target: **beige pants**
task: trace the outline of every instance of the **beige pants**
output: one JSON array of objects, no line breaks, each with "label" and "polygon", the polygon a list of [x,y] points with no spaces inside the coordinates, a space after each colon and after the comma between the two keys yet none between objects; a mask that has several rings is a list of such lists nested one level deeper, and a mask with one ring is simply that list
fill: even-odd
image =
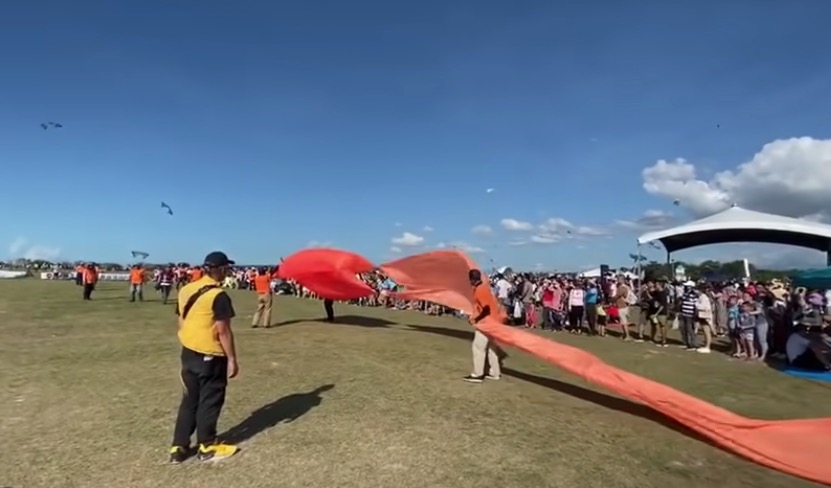
[{"label": "beige pants", "polygon": [[268,327],[271,325],[272,303],[272,293],[260,294],[258,296],[257,309],[253,317],[252,326],[258,326]]},{"label": "beige pants", "polygon": [[629,316],[629,308],[628,306],[626,307],[620,307],[619,306],[618,311],[621,326],[626,326],[630,325]]},{"label": "beige pants", "polygon": [[486,335],[476,329],[472,345],[473,367],[472,376],[484,376],[486,360],[489,367],[489,374],[497,377],[501,375],[501,370],[498,356],[495,349],[490,344],[490,342]]}]

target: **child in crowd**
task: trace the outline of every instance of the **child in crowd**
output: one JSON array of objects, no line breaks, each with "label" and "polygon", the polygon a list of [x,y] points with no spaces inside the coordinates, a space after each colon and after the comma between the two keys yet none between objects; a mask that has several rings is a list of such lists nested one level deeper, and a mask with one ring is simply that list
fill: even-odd
[{"label": "child in crowd", "polygon": [[732,356],[737,358],[742,356],[743,352],[738,326],[738,321],[740,313],[740,309],[738,304],[738,300],[736,296],[730,296],[728,300],[727,309],[727,324],[729,337],[731,342]]},{"label": "child in crowd", "polygon": [[751,360],[757,359],[755,343],[756,337],[756,317],[752,314],[754,306],[749,302],[742,302],[741,309],[737,321],[737,328],[740,340],[740,344],[743,350],[739,357],[746,357]]}]

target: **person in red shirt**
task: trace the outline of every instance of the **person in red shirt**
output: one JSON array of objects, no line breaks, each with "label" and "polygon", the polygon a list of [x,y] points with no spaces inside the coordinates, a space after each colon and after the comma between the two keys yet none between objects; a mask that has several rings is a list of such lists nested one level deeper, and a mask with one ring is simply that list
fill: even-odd
[{"label": "person in red shirt", "polygon": [[91,300],[91,295],[94,290],[98,280],[99,276],[98,270],[95,263],[88,263],[84,269],[83,274],[83,300]]},{"label": "person in red shirt", "polygon": [[[473,372],[464,378],[465,381],[473,383],[482,383],[484,379],[497,380],[501,378],[501,367],[496,348],[491,343],[487,336],[478,330],[475,330],[472,347],[473,353]],[[505,315],[488,285],[483,282],[480,270],[469,270],[469,278],[474,294],[474,311],[469,320],[472,326],[487,318],[494,318],[504,323]],[[485,376],[485,369],[486,361],[490,372]]]}]

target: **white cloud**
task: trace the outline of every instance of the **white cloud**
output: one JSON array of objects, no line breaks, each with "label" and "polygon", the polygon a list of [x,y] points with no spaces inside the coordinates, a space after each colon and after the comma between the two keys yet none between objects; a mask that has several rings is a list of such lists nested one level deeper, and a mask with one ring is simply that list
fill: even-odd
[{"label": "white cloud", "polygon": [[399,254],[403,252],[401,248],[396,246],[392,246],[389,250],[390,252],[395,254]]},{"label": "white cloud", "polygon": [[575,229],[574,233],[581,236],[588,236],[592,237],[603,236],[609,235],[609,230],[600,227],[588,226],[579,226]]},{"label": "white cloud", "polygon": [[29,245],[27,240],[21,237],[14,240],[9,247],[8,252],[10,258],[15,259],[21,258],[31,260],[39,260],[52,261],[57,259],[60,255],[61,249],[57,247],[38,245]]},{"label": "white cloud", "polygon": [[508,242],[509,247],[510,246],[517,247],[527,245],[529,241],[521,240],[512,240]]},{"label": "white cloud", "polygon": [[425,225],[422,229],[423,232],[433,232],[435,229],[428,225],[426,227]]},{"label": "white cloud", "polygon": [[564,238],[571,239],[585,237],[596,237],[609,235],[608,230],[600,227],[590,226],[577,226],[565,219],[561,218],[549,218],[539,225],[540,234],[538,234],[537,242],[543,243],[550,243],[558,241]]},{"label": "white cloud", "polygon": [[533,230],[533,225],[529,222],[521,221],[514,219],[510,218],[506,218],[501,220],[501,226],[507,230],[516,231],[529,231]]},{"label": "white cloud", "polygon": [[569,232],[576,227],[570,222],[562,218],[549,218],[537,227],[544,233],[551,234],[559,234]]},{"label": "white cloud", "polygon": [[558,242],[562,239],[560,236],[552,234],[537,234],[539,235],[534,235],[530,237],[530,241],[534,243],[541,244],[553,244]]},{"label": "white cloud", "polygon": [[486,236],[490,235],[493,233],[493,229],[489,226],[485,225],[477,225],[472,228],[472,233],[477,234],[475,235]]},{"label": "white cloud", "polygon": [[401,236],[392,238],[391,240],[392,244],[399,246],[411,247],[415,247],[420,245],[426,240],[422,237],[409,232],[404,232]]},{"label": "white cloud", "polygon": [[448,243],[449,246],[469,254],[480,253],[486,252],[483,248],[476,246],[470,244],[462,241],[456,241]]},{"label": "white cloud", "polygon": [[20,257],[24,252],[25,247],[26,243],[26,239],[22,238],[23,237],[19,237],[13,241],[8,250],[9,257],[16,258]]},{"label": "white cloud", "polygon": [[675,219],[673,214],[659,210],[647,210],[642,216],[635,220],[617,220],[615,224],[630,229],[642,231],[663,229],[668,227],[674,223]]},{"label": "white cloud", "polygon": [[436,248],[441,249],[443,249],[447,247],[447,244],[443,242],[439,242],[436,246]]},{"label": "white cloud", "polygon": [[330,247],[332,246],[332,242],[327,241],[323,241],[311,240],[306,245],[307,248],[323,248]]},{"label": "white cloud", "polygon": [[777,140],[764,145],[750,160],[731,170],[720,172],[708,180],[699,178],[694,165],[682,159],[671,161],[661,160],[643,170],[643,187],[648,193],[673,199],[699,217],[723,210],[733,203],[749,209],[795,217],[810,216],[814,219],[831,220],[831,166],[831,139],[820,140],[806,137]]}]

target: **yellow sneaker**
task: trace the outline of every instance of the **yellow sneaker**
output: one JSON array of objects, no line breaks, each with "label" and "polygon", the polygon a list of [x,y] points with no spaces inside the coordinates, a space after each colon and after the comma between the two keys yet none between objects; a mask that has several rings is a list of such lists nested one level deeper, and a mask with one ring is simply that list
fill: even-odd
[{"label": "yellow sneaker", "polygon": [[170,464],[180,464],[188,459],[189,455],[188,449],[180,446],[173,446],[170,450]]},{"label": "yellow sneaker", "polygon": [[201,461],[219,461],[230,457],[237,453],[239,450],[238,446],[228,444],[218,443],[219,444],[207,445],[200,444],[197,455],[197,458]]}]

